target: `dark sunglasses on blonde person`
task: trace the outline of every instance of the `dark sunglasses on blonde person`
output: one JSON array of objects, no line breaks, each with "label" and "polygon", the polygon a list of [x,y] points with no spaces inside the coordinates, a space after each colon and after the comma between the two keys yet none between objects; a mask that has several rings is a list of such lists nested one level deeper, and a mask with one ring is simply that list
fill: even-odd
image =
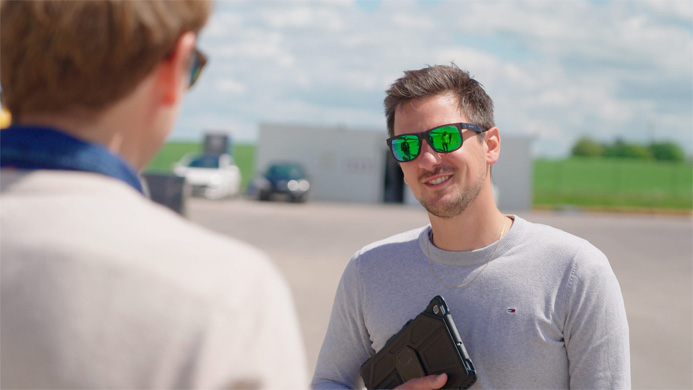
[{"label": "dark sunglasses on blonde person", "polygon": [[489,129],[484,129],[475,124],[463,123],[453,123],[436,127],[419,133],[402,134],[387,139],[387,144],[394,158],[400,162],[405,162],[413,160],[421,153],[422,140],[426,140],[433,150],[440,153],[447,153],[452,152],[458,149],[462,146],[463,142],[462,130],[466,129],[479,133],[487,131]]},{"label": "dark sunglasses on blonde person", "polygon": [[205,65],[207,64],[208,60],[207,56],[203,53],[197,48],[194,48],[192,55],[191,62],[191,66],[189,84],[189,89],[193,86],[199,78],[200,75]]}]

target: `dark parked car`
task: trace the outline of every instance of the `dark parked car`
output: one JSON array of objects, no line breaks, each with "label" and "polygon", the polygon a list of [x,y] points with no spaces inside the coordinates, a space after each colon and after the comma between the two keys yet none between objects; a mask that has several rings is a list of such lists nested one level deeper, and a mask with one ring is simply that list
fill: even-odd
[{"label": "dark parked car", "polygon": [[302,202],[306,201],[310,187],[310,183],[304,169],[300,164],[283,162],[271,164],[263,175],[255,179],[251,186],[251,193],[261,200],[271,200],[277,195],[283,196],[294,202]]}]

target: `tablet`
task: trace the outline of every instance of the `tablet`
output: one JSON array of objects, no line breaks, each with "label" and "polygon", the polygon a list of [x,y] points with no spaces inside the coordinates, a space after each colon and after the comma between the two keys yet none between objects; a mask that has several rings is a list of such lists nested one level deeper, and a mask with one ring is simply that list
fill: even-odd
[{"label": "tablet", "polygon": [[435,296],[424,311],[405,324],[401,330],[389,339],[383,348],[361,366],[360,372],[367,389],[391,389],[414,378],[444,373],[449,377],[443,389],[466,389],[476,382],[476,371],[456,328],[445,300],[440,296]]}]

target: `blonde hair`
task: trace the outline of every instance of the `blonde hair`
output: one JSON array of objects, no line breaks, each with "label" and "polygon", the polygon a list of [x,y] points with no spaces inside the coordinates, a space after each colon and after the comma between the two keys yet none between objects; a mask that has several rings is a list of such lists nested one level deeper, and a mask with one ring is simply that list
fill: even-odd
[{"label": "blonde hair", "polygon": [[69,1],[53,0],[9,1],[3,0],[0,4],[0,79],[2,86],[3,103],[17,119],[24,113],[44,113],[57,112],[76,108],[97,111],[127,95],[170,53],[181,34],[187,31],[198,32],[206,22],[212,7],[211,0],[101,0]]}]

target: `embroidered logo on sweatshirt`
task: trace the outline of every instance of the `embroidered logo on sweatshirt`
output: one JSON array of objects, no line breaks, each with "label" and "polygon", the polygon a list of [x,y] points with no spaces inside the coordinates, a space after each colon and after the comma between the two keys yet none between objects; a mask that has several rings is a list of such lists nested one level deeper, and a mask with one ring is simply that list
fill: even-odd
[{"label": "embroidered logo on sweatshirt", "polygon": [[516,309],[514,308],[508,308],[507,311],[507,313],[512,313],[510,314],[516,313]]}]

